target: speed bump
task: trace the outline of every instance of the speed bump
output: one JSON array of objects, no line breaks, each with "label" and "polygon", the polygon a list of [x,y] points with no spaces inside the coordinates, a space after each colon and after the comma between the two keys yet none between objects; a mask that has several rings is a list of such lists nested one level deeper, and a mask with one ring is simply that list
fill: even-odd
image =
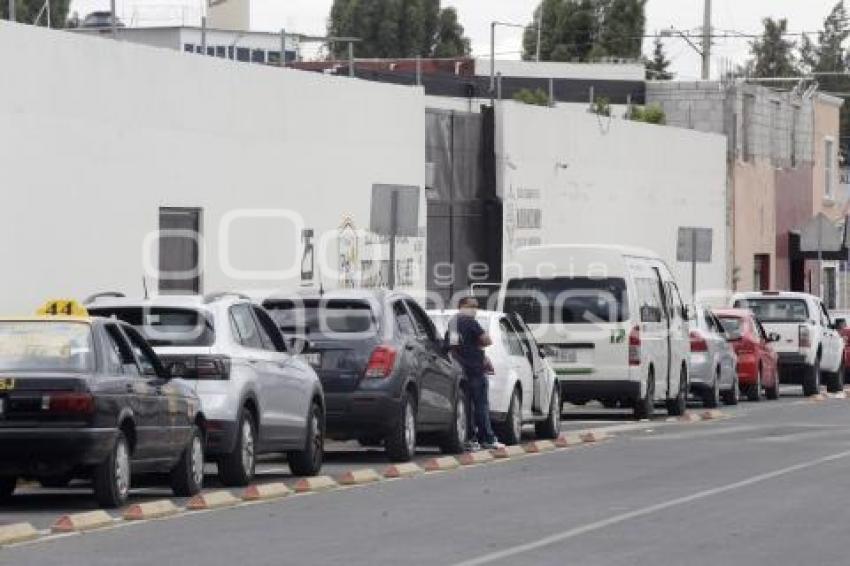
[{"label": "speed bump", "polygon": [[460,467],[460,462],[455,457],[449,456],[433,458],[425,462],[424,467],[427,472],[442,471],[451,470]]},{"label": "speed bump", "polygon": [[555,444],[549,440],[539,440],[522,445],[526,453],[534,454],[539,453],[551,451],[556,448]]},{"label": "speed bump", "polygon": [[424,473],[424,470],[417,464],[410,462],[408,463],[394,464],[385,469],[383,473],[384,477],[391,479],[411,477]]},{"label": "speed bump", "polygon": [[242,495],[242,499],[246,501],[257,501],[283,498],[291,494],[292,490],[285,484],[281,482],[276,482],[249,486],[245,489]]},{"label": "speed bump", "polygon": [[311,477],[303,478],[294,484],[294,489],[296,493],[311,493],[331,490],[337,488],[339,485],[331,476],[317,476],[315,477]]},{"label": "speed bump", "polygon": [[505,459],[525,455],[526,453],[523,447],[518,445],[511,446],[504,446],[492,451],[493,456],[498,459]]},{"label": "speed bump", "polygon": [[39,532],[29,523],[17,523],[13,524],[0,526],[0,546],[13,544],[33,540],[39,536]]},{"label": "speed bump", "polygon": [[576,433],[563,433],[555,440],[555,446],[558,448],[566,448],[580,445],[584,443],[580,434]]},{"label": "speed bump", "polygon": [[62,516],[55,522],[51,528],[52,532],[57,533],[66,533],[87,531],[102,528],[114,524],[114,518],[102,510],[93,511],[66,515]]},{"label": "speed bump", "polygon": [[465,466],[481,464],[492,462],[495,458],[491,452],[487,451],[475,451],[462,454],[457,458],[461,465]]},{"label": "speed bump", "polygon": [[195,511],[214,509],[232,506],[237,504],[241,501],[230,492],[221,490],[199,494],[192,498],[187,505],[187,509]]},{"label": "speed bump", "polygon": [[381,476],[373,469],[368,468],[364,469],[352,470],[345,473],[338,477],[338,483],[342,485],[359,485],[376,482],[381,480]]},{"label": "speed bump", "polygon": [[127,508],[123,515],[123,519],[129,521],[156,519],[174,515],[181,511],[171,500],[160,500],[146,503],[134,504]]}]

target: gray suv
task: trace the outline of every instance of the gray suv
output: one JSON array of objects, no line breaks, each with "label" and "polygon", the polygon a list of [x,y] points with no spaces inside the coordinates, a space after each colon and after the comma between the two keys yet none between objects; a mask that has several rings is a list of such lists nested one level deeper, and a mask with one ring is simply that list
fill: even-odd
[{"label": "gray suv", "polygon": [[220,479],[227,486],[245,486],[253,479],[257,453],[285,452],[293,474],[302,476],[317,475],[322,467],[325,424],[325,403],[322,386],[314,370],[298,356],[291,355],[277,327],[265,310],[246,297],[236,294],[219,294],[207,296],[166,296],[149,299],[127,299],[115,293],[92,297],[87,306],[93,316],[115,317],[134,326],[148,339],[172,377],[180,378],[194,385],[208,421],[206,441],[206,456],[217,463]]}]

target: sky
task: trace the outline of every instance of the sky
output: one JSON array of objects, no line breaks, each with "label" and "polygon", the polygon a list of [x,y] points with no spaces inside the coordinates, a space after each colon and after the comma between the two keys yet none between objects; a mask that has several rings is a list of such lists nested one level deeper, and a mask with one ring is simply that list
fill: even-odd
[{"label": "sky", "polygon": [[[713,25],[716,30],[732,30],[745,33],[759,33],[763,17],[788,18],[791,32],[817,31],[836,0],[714,0]],[[494,20],[527,24],[539,0],[443,0],[443,6],[456,6],[467,34],[472,39],[474,55],[486,57],[489,53],[490,22]],[[256,30],[278,31],[282,27],[293,32],[309,34],[323,34],[332,0],[253,0],[252,19]],[[143,25],[198,24],[204,0],[116,0],[118,16],[128,24]],[[647,34],[668,28],[696,31],[702,24],[704,0],[647,0]],[[674,61],[672,68],[679,79],[696,79],[700,73],[700,56],[684,41],[677,38],[664,39],[667,56]],[[715,75],[725,65],[744,62],[748,55],[748,40],[739,39],[716,39],[712,64]],[[498,27],[496,51],[501,58],[520,58],[522,31]],[[109,0],[72,0],[72,10],[83,16],[92,10],[109,10]],[[647,53],[652,49],[652,40],[647,40],[643,48]]]}]

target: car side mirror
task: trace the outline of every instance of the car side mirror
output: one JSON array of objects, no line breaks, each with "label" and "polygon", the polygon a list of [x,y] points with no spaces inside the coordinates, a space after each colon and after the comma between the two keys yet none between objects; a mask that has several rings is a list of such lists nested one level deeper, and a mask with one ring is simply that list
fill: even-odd
[{"label": "car side mirror", "polygon": [[288,354],[295,355],[302,354],[311,348],[311,344],[306,338],[295,336],[285,338],[285,343]]},{"label": "car side mirror", "polygon": [[780,341],[781,339],[781,335],[778,335],[780,334],[773,332],[775,333],[769,333],[768,336],[768,342],[771,343],[775,343]]},{"label": "car side mirror", "polygon": [[545,348],[542,346],[538,345],[538,353],[541,359],[545,359],[547,357],[546,354]]},{"label": "car side mirror", "polygon": [[690,306],[688,305],[683,305],[681,311],[681,315],[683,320],[685,321],[689,321],[693,320],[693,314]]},{"label": "car side mirror", "polygon": [[840,318],[835,320],[834,325],[834,329],[840,331],[841,331],[847,328],[847,323],[846,319],[842,318]]}]

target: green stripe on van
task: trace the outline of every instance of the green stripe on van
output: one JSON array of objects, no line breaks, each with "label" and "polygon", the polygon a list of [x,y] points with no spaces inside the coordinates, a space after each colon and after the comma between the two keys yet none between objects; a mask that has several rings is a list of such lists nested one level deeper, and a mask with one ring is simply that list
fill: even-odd
[{"label": "green stripe on van", "polygon": [[555,370],[557,375],[589,375],[595,373],[595,370],[591,368],[587,368],[567,369],[562,368]]}]

